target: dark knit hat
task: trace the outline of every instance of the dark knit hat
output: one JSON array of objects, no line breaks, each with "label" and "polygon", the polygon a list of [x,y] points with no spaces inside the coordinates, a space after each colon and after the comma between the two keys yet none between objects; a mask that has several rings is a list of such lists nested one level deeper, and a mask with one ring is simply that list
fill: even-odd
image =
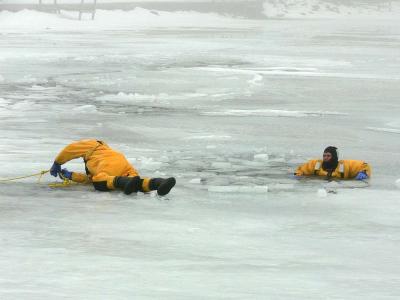
[{"label": "dark knit hat", "polygon": [[329,147],[325,148],[324,153],[330,153],[332,156],[332,161],[336,161],[337,163],[338,159],[337,147],[331,146],[327,146]]}]

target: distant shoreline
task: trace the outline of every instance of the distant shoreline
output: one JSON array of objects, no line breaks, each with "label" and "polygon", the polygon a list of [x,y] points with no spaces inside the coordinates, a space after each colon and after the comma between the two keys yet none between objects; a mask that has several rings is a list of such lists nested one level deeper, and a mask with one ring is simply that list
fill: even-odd
[{"label": "distant shoreline", "polygon": [[[180,2],[176,1],[162,2],[158,2],[154,1],[150,2],[137,1],[128,3],[124,2],[118,3],[96,3],[96,9],[105,10],[133,10],[140,7],[145,9],[167,11],[193,11],[205,13],[215,13],[240,17],[251,19],[265,19],[266,17],[263,12],[263,0],[242,0],[244,1],[228,2],[217,1],[205,2]],[[15,12],[20,11],[25,9],[42,11],[47,12],[57,12],[57,10],[64,10],[88,12],[93,10],[94,6],[93,3],[75,4],[60,4],[56,5],[47,3],[45,4],[0,4],[0,11],[5,10]]]}]

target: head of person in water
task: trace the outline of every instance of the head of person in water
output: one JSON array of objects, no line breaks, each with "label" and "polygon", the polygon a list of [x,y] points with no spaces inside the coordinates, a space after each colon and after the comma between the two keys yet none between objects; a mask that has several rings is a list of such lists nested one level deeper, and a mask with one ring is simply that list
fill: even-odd
[{"label": "head of person in water", "polygon": [[322,168],[325,170],[334,170],[337,168],[338,164],[338,157],[337,148],[333,146],[329,146],[324,150],[323,157]]}]

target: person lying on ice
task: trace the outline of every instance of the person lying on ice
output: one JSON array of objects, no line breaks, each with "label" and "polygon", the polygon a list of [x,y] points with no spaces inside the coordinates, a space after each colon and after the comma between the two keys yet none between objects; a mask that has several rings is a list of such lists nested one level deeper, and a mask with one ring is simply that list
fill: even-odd
[{"label": "person lying on ice", "polygon": [[294,175],[297,176],[309,176],[313,175],[318,176],[323,176],[329,179],[333,177],[335,178],[348,179],[354,179],[361,180],[368,179],[371,175],[371,170],[369,165],[363,161],[355,160],[338,160],[337,148],[332,146],[328,146],[324,151],[322,160],[314,159],[316,160],[311,160],[304,164],[298,167]]},{"label": "person lying on ice", "polygon": [[[82,140],[74,142],[64,148],[57,156],[50,170],[50,174],[56,177],[61,174],[64,177],[79,183],[93,183],[95,189],[99,191],[107,191],[117,189],[121,189],[124,193],[128,195],[135,192],[149,192],[156,189],[159,196],[167,195],[174,186],[176,182],[175,178],[171,177],[166,179],[160,178],[141,178],[136,170],[127,160],[124,155],[110,148],[106,143],[96,140]],[[71,172],[60,167],[68,161],[81,157],[85,160],[86,175],[78,172]]]}]

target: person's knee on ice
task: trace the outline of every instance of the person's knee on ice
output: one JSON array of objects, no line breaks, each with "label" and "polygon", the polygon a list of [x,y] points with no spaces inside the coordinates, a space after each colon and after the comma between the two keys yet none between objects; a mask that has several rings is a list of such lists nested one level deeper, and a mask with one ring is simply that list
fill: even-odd
[{"label": "person's knee on ice", "polygon": [[95,189],[95,190],[104,192],[109,191],[111,190],[107,187],[107,181],[103,181],[97,182],[93,181],[93,185]]},{"label": "person's knee on ice", "polygon": [[115,190],[114,183],[115,176],[111,176],[108,174],[104,172],[101,172],[96,175],[92,177],[92,183],[95,189],[95,190],[104,192],[106,191]]},{"label": "person's knee on ice", "polygon": [[123,190],[124,193],[128,195],[133,193],[137,193],[140,190],[141,186],[141,180],[139,176],[130,177],[124,176],[116,176],[113,181],[113,186],[116,188]]}]

